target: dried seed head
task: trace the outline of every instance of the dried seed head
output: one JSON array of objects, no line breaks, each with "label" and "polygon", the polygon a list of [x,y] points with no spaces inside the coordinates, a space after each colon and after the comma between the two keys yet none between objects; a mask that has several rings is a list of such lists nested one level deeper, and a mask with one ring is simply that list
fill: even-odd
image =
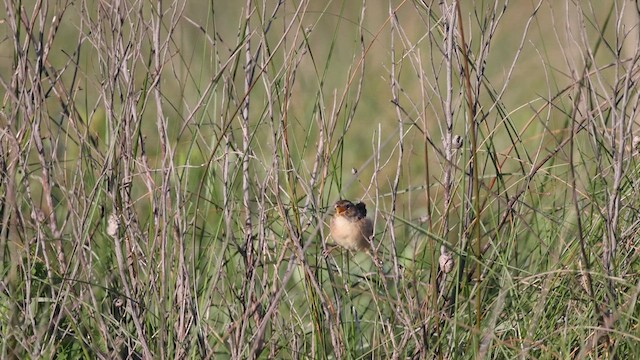
[{"label": "dried seed head", "polygon": [[423,224],[429,221],[429,214],[426,214],[418,218],[418,221]]},{"label": "dried seed head", "polygon": [[37,222],[40,223],[44,222],[46,218],[45,219],[45,215],[43,211],[39,209],[33,209],[31,213],[31,218]]},{"label": "dried seed head", "polygon": [[455,135],[452,140],[452,148],[455,149],[459,149],[461,148],[463,144],[463,140],[461,136],[457,135]]},{"label": "dried seed head", "polygon": [[439,264],[442,271],[446,274],[450,273],[453,269],[454,265],[454,261],[452,256],[450,252],[445,252],[440,255],[439,260]]},{"label": "dried seed head", "polygon": [[117,235],[120,223],[118,217],[113,213],[108,217],[107,227],[106,231],[109,236],[114,237]]},{"label": "dried seed head", "polygon": [[119,308],[124,307],[125,303],[123,299],[121,298],[117,298],[113,300],[113,305],[117,308]]}]

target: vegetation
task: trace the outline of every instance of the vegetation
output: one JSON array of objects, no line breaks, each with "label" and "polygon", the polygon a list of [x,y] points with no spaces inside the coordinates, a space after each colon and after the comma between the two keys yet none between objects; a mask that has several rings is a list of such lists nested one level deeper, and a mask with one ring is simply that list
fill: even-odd
[{"label": "vegetation", "polygon": [[[0,358],[234,358],[441,358],[640,358],[640,280],[639,113],[640,48],[639,11],[634,1],[439,1],[339,2],[270,0],[237,2],[165,1],[5,0],[0,26]],[[336,249],[324,256],[331,243],[327,226],[334,202],[342,197],[365,202],[376,229],[371,254]]]}]

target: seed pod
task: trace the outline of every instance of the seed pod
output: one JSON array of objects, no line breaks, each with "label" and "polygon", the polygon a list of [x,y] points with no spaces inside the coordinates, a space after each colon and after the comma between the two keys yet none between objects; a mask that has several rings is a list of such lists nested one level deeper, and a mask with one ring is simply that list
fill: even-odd
[{"label": "seed pod", "polygon": [[106,231],[107,233],[110,237],[114,237],[117,235],[120,223],[118,218],[113,212],[109,217],[107,223],[107,227]]},{"label": "seed pod", "polygon": [[459,149],[461,148],[463,144],[463,140],[461,136],[457,135],[455,135],[452,140],[452,148],[455,149]]},{"label": "seed pod", "polygon": [[454,265],[454,260],[450,252],[445,252],[440,255],[439,260],[440,269],[446,274],[450,273],[453,269]]}]

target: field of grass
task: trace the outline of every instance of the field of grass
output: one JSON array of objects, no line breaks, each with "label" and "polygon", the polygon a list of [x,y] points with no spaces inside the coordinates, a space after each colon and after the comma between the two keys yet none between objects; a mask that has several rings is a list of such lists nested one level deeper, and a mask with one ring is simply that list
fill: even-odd
[{"label": "field of grass", "polygon": [[[258,0],[237,1],[71,1],[5,0],[0,17],[0,358],[176,359],[346,359],[530,359],[640,359],[640,179],[640,95],[640,9],[629,0],[432,1],[396,0],[385,2]],[[328,228],[335,200],[343,198],[365,202],[376,231],[368,254],[333,248]]]}]

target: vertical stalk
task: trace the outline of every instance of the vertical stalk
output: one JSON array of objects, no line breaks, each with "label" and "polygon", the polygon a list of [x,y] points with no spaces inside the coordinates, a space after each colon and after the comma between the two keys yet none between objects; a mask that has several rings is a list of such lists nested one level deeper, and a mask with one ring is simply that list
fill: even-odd
[{"label": "vertical stalk", "polygon": [[[458,18],[458,24],[461,40],[461,46],[462,54],[466,96],[468,111],[468,125],[471,143],[471,168],[473,192],[473,204],[475,219],[471,224],[473,233],[476,239],[476,272],[480,277],[481,271],[481,264],[482,250],[480,240],[479,213],[480,215],[479,184],[477,165],[477,149],[476,130],[474,101],[472,96],[470,78],[468,52],[464,32],[460,2],[456,0],[456,7]],[[476,297],[476,336],[480,337],[480,328],[482,317],[481,310],[482,296],[480,278],[478,278],[478,283]],[[477,350],[479,350],[480,342],[478,337],[475,345]]]},{"label": "vertical stalk", "polygon": [[251,4],[251,0],[247,0],[246,5],[245,48],[245,69],[244,86],[245,92],[244,103],[241,111],[243,152],[242,171],[243,204],[245,213],[245,221],[244,228],[248,251],[250,248],[252,223],[251,221],[250,198],[249,154],[250,148],[249,120],[250,98],[248,95],[251,89],[251,85],[253,80],[254,68],[255,68],[251,52],[251,43],[249,39],[250,35],[250,19],[252,11]]}]

